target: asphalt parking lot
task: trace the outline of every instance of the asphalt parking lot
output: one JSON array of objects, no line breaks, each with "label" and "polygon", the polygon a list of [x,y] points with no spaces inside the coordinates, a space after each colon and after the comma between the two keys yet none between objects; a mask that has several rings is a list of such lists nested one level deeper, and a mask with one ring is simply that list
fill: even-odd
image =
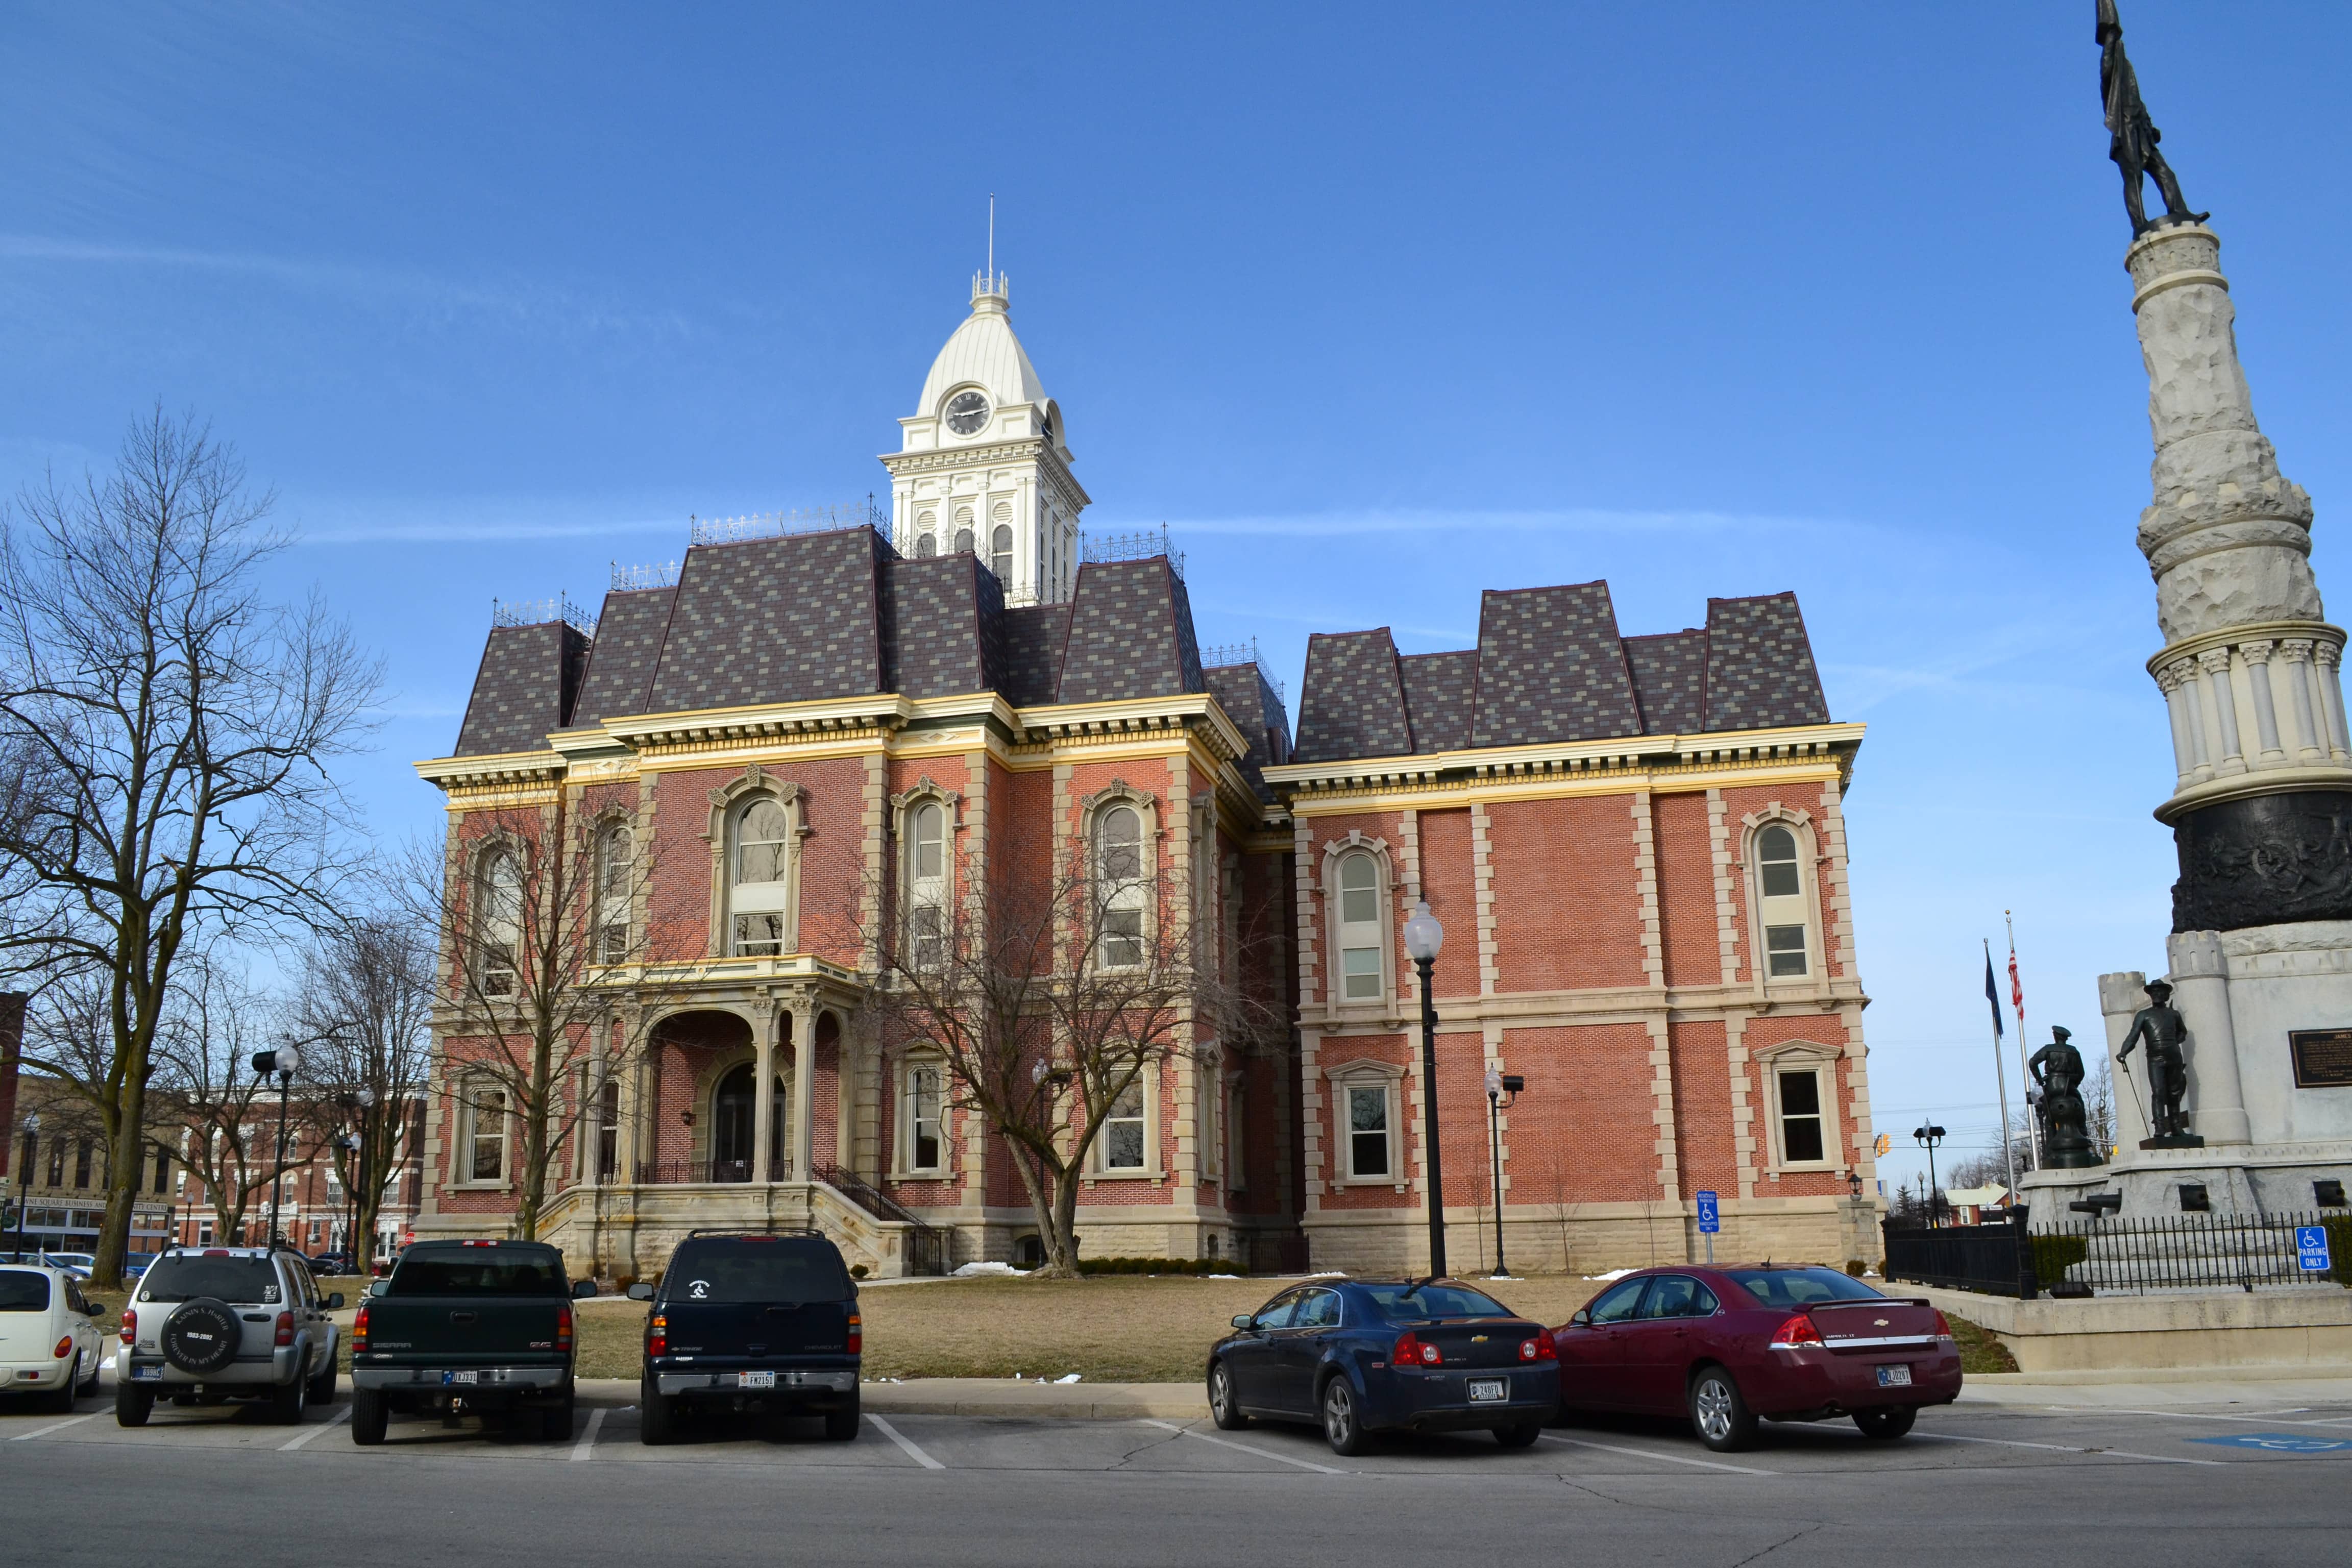
[{"label": "asphalt parking lot", "polygon": [[2136,1566],[2342,1560],[2352,1542],[2352,1406],[2264,1404],[2128,1410],[1965,1405],[1928,1413],[1909,1439],[1872,1444],[1846,1423],[1767,1427],[1753,1452],[1718,1457],[1664,1422],[1590,1422],[1550,1429],[1534,1449],[1511,1453],[1477,1436],[1398,1439],[1352,1461],[1335,1457],[1309,1429],[1261,1426],[1229,1434],[1202,1422],[869,1415],[856,1443],[825,1443],[813,1421],[770,1433],[748,1423],[715,1422],[671,1447],[642,1447],[633,1406],[584,1405],[572,1440],[560,1443],[399,1420],[380,1449],[350,1443],[348,1394],[294,1429],[264,1424],[257,1410],[160,1408],[147,1428],[117,1427],[110,1399],[84,1401],[71,1418],[0,1406],[0,1471],[21,1501],[14,1544],[26,1562],[144,1549],[158,1521],[171,1521],[174,1564],[256,1562],[250,1521],[281,1505],[340,1561],[411,1564],[459,1552],[555,1550],[598,1561],[623,1548],[694,1563],[773,1561],[788,1535],[793,1561],[986,1563],[1098,1560],[1112,1531],[1121,1563],[1395,1561],[1401,1550],[1447,1560],[1570,1544],[1577,1562],[1748,1563],[1770,1553],[1818,1563],[2000,1563],[2129,1550]]}]

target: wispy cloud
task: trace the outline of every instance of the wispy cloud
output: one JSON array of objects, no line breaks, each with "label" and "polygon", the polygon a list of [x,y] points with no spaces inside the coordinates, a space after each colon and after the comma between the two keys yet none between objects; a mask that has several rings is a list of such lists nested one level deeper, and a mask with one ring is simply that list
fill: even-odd
[{"label": "wispy cloud", "polygon": [[1580,508],[1528,510],[1417,509],[1279,514],[1168,520],[1167,526],[1176,534],[1310,537],[1344,537],[1374,534],[1444,534],[1469,531],[1508,532],[1654,534],[1715,534],[1762,526],[1789,527],[1802,520],[1705,511],[1644,511]]},{"label": "wispy cloud", "polygon": [[441,517],[335,521],[299,524],[294,529],[299,544],[362,544],[383,542],[455,542],[481,543],[660,533],[676,535],[682,552],[687,530],[681,518],[569,521],[469,516],[455,506]]}]

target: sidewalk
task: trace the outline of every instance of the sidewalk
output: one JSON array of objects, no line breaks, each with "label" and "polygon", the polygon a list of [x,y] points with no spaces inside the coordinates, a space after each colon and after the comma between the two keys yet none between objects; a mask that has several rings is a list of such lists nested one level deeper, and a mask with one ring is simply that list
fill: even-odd
[{"label": "sidewalk", "polygon": [[2247,1366],[2219,1368],[2146,1369],[1968,1374],[1959,1404],[2119,1408],[2240,1403],[2271,1405],[2352,1405],[2352,1367],[2335,1363],[2304,1365]]}]

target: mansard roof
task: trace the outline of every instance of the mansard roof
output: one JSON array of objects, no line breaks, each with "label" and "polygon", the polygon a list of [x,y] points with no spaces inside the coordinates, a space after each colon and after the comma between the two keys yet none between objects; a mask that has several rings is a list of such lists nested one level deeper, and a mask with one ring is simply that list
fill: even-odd
[{"label": "mansard roof", "polygon": [[1694,734],[1828,723],[1831,718],[1794,594],[1709,600],[1706,626],[1670,635],[1621,637],[1605,582],[1580,584],[1486,593],[1475,649],[1400,657],[1389,628],[1310,637],[1295,760],[1314,763],[1654,734]]},{"label": "mansard roof", "polygon": [[456,756],[545,750],[550,731],[640,714],[782,704],[890,692],[919,699],[995,690],[1014,707],[1135,700],[1207,691],[1186,588],[1168,557],[1083,564],[1070,604],[1007,608],[995,575],[971,552],[905,560],[871,526],[692,547],[675,586],[610,593],[594,639],[559,622],[492,629]]}]

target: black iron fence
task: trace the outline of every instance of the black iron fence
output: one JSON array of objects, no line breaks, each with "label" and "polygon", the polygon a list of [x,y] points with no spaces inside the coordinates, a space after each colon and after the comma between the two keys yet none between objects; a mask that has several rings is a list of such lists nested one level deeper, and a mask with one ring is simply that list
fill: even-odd
[{"label": "black iron fence", "polygon": [[[2276,1287],[2330,1283],[2352,1288],[2352,1215],[2335,1214],[2212,1214],[2081,1219],[2029,1232],[2022,1215],[2011,1223],[1943,1227],[1885,1226],[1886,1279],[2027,1299],[2045,1290],[2054,1297],[2191,1289]],[[2327,1240],[2327,1269],[2306,1269],[2299,1234],[2317,1226]]]},{"label": "black iron fence", "polygon": [[906,1236],[908,1271],[922,1275],[945,1275],[950,1263],[950,1233],[925,1224],[913,1212],[868,1181],[836,1164],[818,1165],[817,1177],[880,1218],[902,1221],[910,1226]]}]

